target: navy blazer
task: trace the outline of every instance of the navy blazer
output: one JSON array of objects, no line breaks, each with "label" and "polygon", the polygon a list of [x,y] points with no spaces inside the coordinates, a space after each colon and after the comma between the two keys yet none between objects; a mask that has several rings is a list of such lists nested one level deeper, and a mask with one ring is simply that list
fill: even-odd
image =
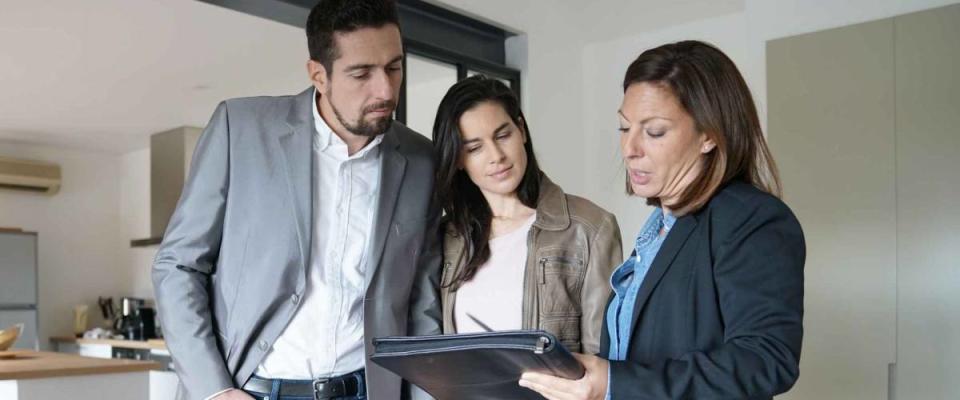
[{"label": "navy blazer", "polygon": [[[805,243],[800,224],[787,206],[777,198],[745,183],[735,182],[724,187],[700,210],[678,219],[665,240],[640,287],[633,316],[627,360],[610,362],[612,399],[768,399],[791,388],[798,377],[802,332]],[[601,358],[609,354],[609,332],[604,328],[601,340]]]}]

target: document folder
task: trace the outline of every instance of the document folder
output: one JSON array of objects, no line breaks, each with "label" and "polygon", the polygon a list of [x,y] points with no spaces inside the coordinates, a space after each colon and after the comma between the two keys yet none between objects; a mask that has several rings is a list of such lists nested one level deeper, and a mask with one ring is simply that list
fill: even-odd
[{"label": "document folder", "polygon": [[539,394],[517,385],[521,374],[528,371],[541,372],[569,379],[580,379],[585,372],[582,366],[562,344],[550,333],[543,331],[503,331],[499,332],[411,337],[389,337],[374,339],[374,353],[371,358],[373,362],[397,374],[423,389],[438,400],[455,399],[459,400],[542,399]]}]

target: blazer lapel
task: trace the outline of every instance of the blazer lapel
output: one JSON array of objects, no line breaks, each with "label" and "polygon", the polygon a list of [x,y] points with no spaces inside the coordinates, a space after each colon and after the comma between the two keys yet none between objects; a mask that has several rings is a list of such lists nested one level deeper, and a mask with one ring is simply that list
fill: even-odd
[{"label": "blazer lapel", "polygon": [[289,131],[279,136],[278,141],[281,151],[291,208],[296,226],[300,254],[304,275],[310,255],[310,243],[312,239],[312,233],[311,229],[313,220],[312,197],[313,181],[312,177],[313,139],[315,128],[312,109],[315,105],[312,87],[297,96],[286,122],[289,126]]},{"label": "blazer lapel", "polygon": [[663,276],[670,266],[678,253],[694,229],[697,225],[697,220],[695,216],[688,216],[679,218],[665,240],[661,248],[658,252],[640,287],[633,310],[633,314],[630,331],[632,336],[638,322],[641,313],[652,292],[658,284]]},{"label": "blazer lapel", "polygon": [[399,141],[392,128],[385,135],[382,143],[381,178],[380,191],[374,223],[374,232],[371,253],[371,257],[366,269],[366,287],[367,289],[380,266],[386,241],[390,231],[395,228],[393,222],[393,217],[405,171],[406,158],[399,150]]}]

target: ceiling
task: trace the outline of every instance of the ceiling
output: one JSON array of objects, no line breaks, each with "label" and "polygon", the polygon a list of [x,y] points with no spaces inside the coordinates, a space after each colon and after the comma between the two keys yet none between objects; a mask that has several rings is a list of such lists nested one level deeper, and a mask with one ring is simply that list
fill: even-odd
[{"label": "ceiling", "polygon": [[4,2],[0,10],[0,140],[88,149],[117,154],[148,147],[149,134],[184,125],[204,126],[218,102],[222,99],[241,96],[297,93],[308,86],[304,65],[307,58],[305,37],[300,29],[192,0],[44,0]]},{"label": "ceiling", "polygon": [[[148,135],[183,125],[204,126],[217,103],[223,99],[241,96],[295,94],[308,86],[304,65],[307,58],[306,42],[302,29],[194,0],[23,0],[5,2],[0,8],[0,141],[82,148],[119,154],[148,147]],[[677,0],[671,4],[656,0],[608,0],[585,8],[580,0],[562,0],[552,8],[564,20],[603,20],[608,22],[580,39],[588,41],[656,27],[659,20],[674,23],[743,8],[743,0]],[[469,8],[481,15],[511,23],[521,31],[531,29],[538,21],[528,16],[547,11],[539,1],[510,0],[478,2],[463,0],[429,1],[452,9]]]}]

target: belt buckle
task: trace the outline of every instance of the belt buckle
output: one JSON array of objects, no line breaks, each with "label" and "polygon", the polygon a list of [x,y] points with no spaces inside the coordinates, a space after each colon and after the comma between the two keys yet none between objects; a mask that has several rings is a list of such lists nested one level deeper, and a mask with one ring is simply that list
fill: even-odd
[{"label": "belt buckle", "polygon": [[313,381],[312,385],[313,387],[313,394],[314,400],[323,400],[329,398],[321,393],[323,386],[331,380],[329,379],[318,379]]},{"label": "belt buckle", "polygon": [[[346,387],[345,383],[342,379],[330,378],[320,379],[312,381],[313,388],[314,400],[325,400],[344,396],[346,392]],[[335,385],[339,383],[340,387],[324,387],[327,385]]]}]

